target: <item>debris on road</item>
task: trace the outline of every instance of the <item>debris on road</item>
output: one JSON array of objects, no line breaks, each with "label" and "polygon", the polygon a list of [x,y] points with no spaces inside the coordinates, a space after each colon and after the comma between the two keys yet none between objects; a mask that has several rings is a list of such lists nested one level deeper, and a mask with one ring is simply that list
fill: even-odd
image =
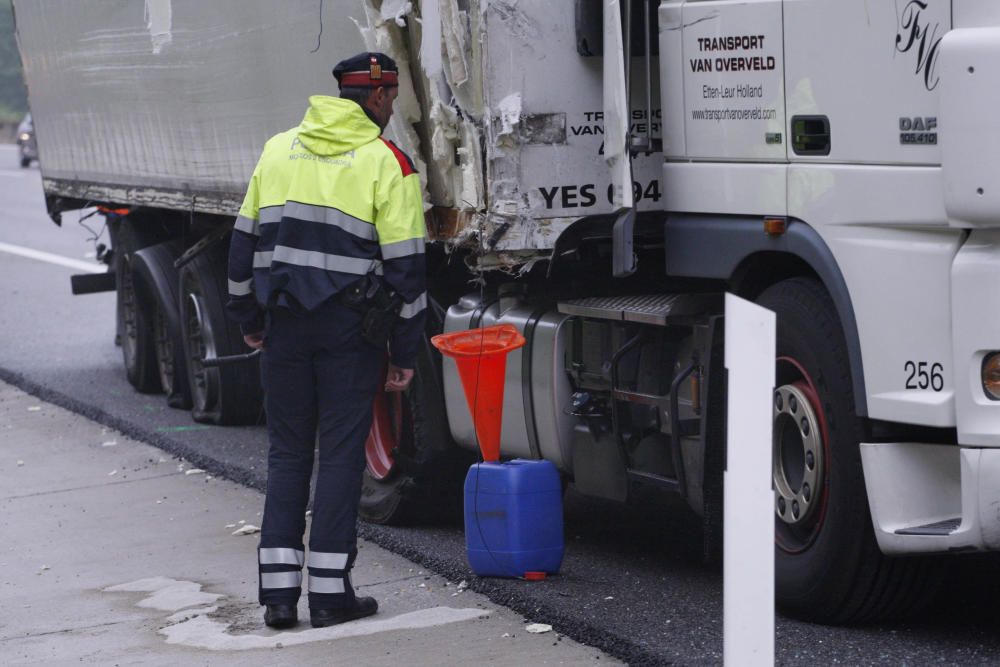
[{"label": "debris on road", "polygon": [[106,441],[101,444],[102,447],[110,447],[117,446],[117,443],[118,444],[116,440],[109,440],[111,441]]},{"label": "debris on road", "polygon": [[108,473],[108,476],[113,476],[117,474],[119,470],[115,469]]},{"label": "debris on road", "polygon": [[185,475],[191,475],[202,474],[206,472],[202,469],[196,468],[191,468],[193,469],[189,469],[184,472]]},{"label": "debris on road", "polygon": [[24,465],[24,461],[22,460],[17,460],[17,466],[19,467],[23,467]]},{"label": "debris on road", "polygon": [[552,631],[552,626],[548,624],[533,623],[526,626],[526,631],[533,634],[541,634],[546,633]]},{"label": "debris on road", "polygon": [[41,406],[30,406],[26,409],[30,412],[34,412],[41,411]]},{"label": "debris on road", "polygon": [[245,524],[240,528],[232,532],[232,535],[248,535],[256,533],[260,531],[260,527],[255,526],[251,524]]}]

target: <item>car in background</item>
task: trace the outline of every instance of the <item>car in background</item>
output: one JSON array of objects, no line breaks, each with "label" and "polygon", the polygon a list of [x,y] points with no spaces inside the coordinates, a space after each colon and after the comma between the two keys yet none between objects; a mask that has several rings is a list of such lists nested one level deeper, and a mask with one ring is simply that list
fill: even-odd
[{"label": "car in background", "polygon": [[17,128],[17,144],[19,148],[20,164],[22,168],[26,168],[30,166],[32,159],[37,161],[38,157],[37,147],[31,114],[28,112]]}]

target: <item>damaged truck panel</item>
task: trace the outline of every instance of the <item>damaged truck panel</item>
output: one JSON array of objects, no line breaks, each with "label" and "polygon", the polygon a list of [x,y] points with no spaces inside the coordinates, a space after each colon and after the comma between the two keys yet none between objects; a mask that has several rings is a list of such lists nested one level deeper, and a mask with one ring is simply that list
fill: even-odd
[{"label": "damaged truck panel", "polygon": [[[165,0],[107,5],[76,12],[53,0],[16,4],[19,38],[36,121],[47,195],[86,201],[130,201],[144,205],[226,215],[234,214],[262,145],[268,137],[299,122],[307,95],[337,93],[329,69],[342,57],[365,49],[385,51],[400,63],[401,92],[387,133],[412,157],[422,178],[431,239],[503,253],[481,266],[516,266],[551,251],[560,232],[579,217],[610,212],[609,179],[602,161],[601,60],[577,53],[572,19],[561,4],[499,0],[354,0],[322,15],[318,2],[295,0],[278,5],[263,0],[205,3]],[[638,209],[654,208],[659,198],[657,155],[640,155],[634,160]],[[643,78],[633,89],[633,123],[639,132],[645,127]],[[659,109],[653,109],[653,134],[658,135]],[[554,81],[574,81],[572,86],[553,86]]]},{"label": "damaged truck panel", "polygon": [[[497,228],[496,218],[510,225],[496,245],[497,251],[550,250],[561,232],[579,217],[612,213],[611,180],[603,156],[602,59],[579,54],[573,17],[566,6],[556,3],[492,1],[485,9],[487,56],[484,64],[485,95],[491,116],[487,140],[490,230]],[[642,59],[634,57],[631,122],[633,133],[644,134],[651,116],[653,137],[660,138],[659,108],[645,109],[647,79],[653,84],[652,99],[659,100],[658,73],[655,61],[647,77]],[[633,164],[635,182],[633,188],[638,210],[656,210],[660,197],[660,165],[663,157],[658,153],[636,155]]]}]

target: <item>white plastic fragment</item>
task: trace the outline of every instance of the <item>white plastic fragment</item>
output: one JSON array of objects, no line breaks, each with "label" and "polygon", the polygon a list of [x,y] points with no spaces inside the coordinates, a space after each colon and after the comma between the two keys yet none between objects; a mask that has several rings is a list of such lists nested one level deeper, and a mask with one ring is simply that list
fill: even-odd
[{"label": "white plastic fragment", "polygon": [[522,99],[519,92],[510,94],[501,100],[497,105],[497,111],[499,112],[500,126],[497,136],[509,135],[513,134],[516,127],[520,120],[522,108]]},{"label": "white plastic fragment", "polygon": [[232,532],[232,535],[248,535],[256,533],[260,531],[260,527],[249,524],[245,524],[240,528]]},{"label": "white plastic fragment", "polygon": [[533,623],[526,626],[526,631],[533,634],[540,634],[549,632],[552,630],[552,626],[548,624]]},{"label": "white plastic fragment", "polygon": [[461,592],[468,588],[468,583],[466,580],[462,580],[458,585],[458,589],[460,593]]},{"label": "white plastic fragment", "polygon": [[42,410],[41,406],[30,406],[26,409],[30,412],[36,412]]},{"label": "white plastic fragment", "polygon": [[186,475],[190,475],[203,474],[205,471],[201,469],[195,468],[191,468],[193,469],[186,470],[184,474]]},{"label": "white plastic fragment", "polygon": [[404,17],[411,13],[413,8],[412,2],[405,0],[385,0],[381,6],[380,13],[382,19],[387,22],[391,21],[401,28],[406,28],[406,22]]},{"label": "white plastic fragment", "polygon": [[111,441],[106,441],[101,444],[102,447],[112,447],[117,445],[118,444],[116,440],[109,440]]},{"label": "white plastic fragment", "polygon": [[17,466],[19,467],[23,467],[24,465],[24,461],[22,460],[17,460]]},{"label": "white plastic fragment", "polygon": [[426,584],[424,583],[420,583],[418,587],[423,588],[427,588]]},{"label": "white plastic fragment", "polygon": [[44,571],[52,569],[49,567],[51,566],[45,565],[43,564],[40,568],[40,571]]},{"label": "white plastic fragment", "polygon": [[615,598],[612,596],[607,596],[603,599],[607,601],[609,600],[613,600]]},{"label": "white plastic fragment", "polygon": [[115,469],[108,473],[108,476],[113,476],[117,474],[119,470]]},{"label": "white plastic fragment", "polygon": [[236,525],[238,524],[226,524],[225,527],[227,529],[232,529],[236,528]]},{"label": "white plastic fragment", "polygon": [[511,637],[510,633],[504,633],[502,636],[502,638],[507,638]]}]

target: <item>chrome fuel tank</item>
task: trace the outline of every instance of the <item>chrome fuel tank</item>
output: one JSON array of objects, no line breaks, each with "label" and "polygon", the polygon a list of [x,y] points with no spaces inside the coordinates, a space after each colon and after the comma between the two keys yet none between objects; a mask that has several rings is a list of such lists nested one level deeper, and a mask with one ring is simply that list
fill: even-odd
[{"label": "chrome fuel tank", "polygon": [[[523,303],[515,296],[483,301],[478,294],[469,294],[447,310],[444,326],[445,333],[500,324],[512,324],[528,339],[525,347],[511,352],[507,358],[501,439],[501,452],[504,457],[543,458],[551,461],[561,470],[569,473],[572,459],[570,446],[575,419],[566,412],[572,391],[570,382],[564,371],[565,350],[569,340],[567,323],[570,316]],[[449,426],[452,436],[461,447],[478,450],[470,412],[454,360],[445,357],[443,364],[444,389]]]}]

